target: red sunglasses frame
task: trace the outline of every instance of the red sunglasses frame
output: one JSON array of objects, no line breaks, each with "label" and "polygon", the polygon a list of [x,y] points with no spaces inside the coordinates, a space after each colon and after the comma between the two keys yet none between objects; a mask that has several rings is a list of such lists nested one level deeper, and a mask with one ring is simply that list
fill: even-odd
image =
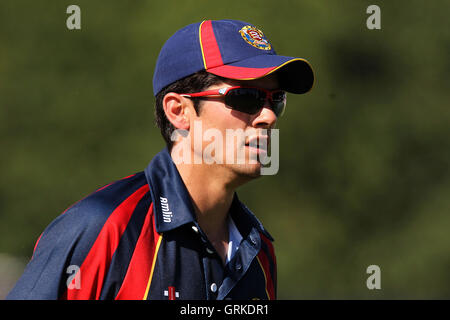
[{"label": "red sunglasses frame", "polygon": [[[266,96],[266,101],[265,99],[266,103],[268,100],[273,102],[272,98],[274,93],[283,92],[283,90],[269,90],[262,88],[257,87],[241,86],[233,86],[231,87],[225,87],[217,89],[204,91],[200,92],[190,93],[184,93],[180,94],[181,96],[191,98],[210,96],[216,96],[225,97],[228,93],[230,90],[237,89],[256,89],[260,91],[265,92]],[[284,112],[282,112],[278,117],[282,115]],[[286,101],[286,96],[284,100]],[[285,107],[284,107],[283,111],[284,111]]]},{"label": "red sunglasses frame", "polygon": [[257,87],[239,86],[233,86],[231,87],[227,87],[211,90],[193,93],[187,93],[179,94],[186,97],[198,97],[215,95],[220,96],[226,96],[229,91],[233,89],[238,89],[242,88],[249,89],[256,89],[262,91],[266,93],[266,99],[268,99],[272,100],[272,98],[273,94],[284,90],[269,90]]}]

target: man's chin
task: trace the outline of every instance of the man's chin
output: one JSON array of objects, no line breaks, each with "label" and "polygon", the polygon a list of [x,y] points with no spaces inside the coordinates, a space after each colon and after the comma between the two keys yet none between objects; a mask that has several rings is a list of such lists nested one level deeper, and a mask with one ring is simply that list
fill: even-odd
[{"label": "man's chin", "polygon": [[262,166],[259,162],[255,164],[237,164],[233,165],[234,172],[235,172],[241,177],[248,180],[259,178],[261,175],[261,170]]}]

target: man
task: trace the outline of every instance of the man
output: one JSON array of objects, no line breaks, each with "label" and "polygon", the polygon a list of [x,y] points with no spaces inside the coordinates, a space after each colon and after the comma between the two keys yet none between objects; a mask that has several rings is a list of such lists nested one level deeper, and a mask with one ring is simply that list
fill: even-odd
[{"label": "man", "polygon": [[[262,159],[266,154],[271,131],[285,107],[285,92],[304,93],[311,89],[314,76],[309,63],[302,59],[278,56],[262,32],[248,23],[233,20],[207,21],[191,24],[176,32],[164,45],[157,60],[153,82],[153,87],[156,100],[156,121],[167,144],[167,148],[157,154],[145,170],[110,184],[96,191],[68,209],[47,227],[37,242],[33,255],[23,275],[9,295],[10,299],[276,299],[276,261],[271,237],[254,215],[239,200],[235,192],[237,187],[261,175]],[[207,140],[214,136],[215,142],[227,135],[228,131],[245,133],[233,137],[233,143],[218,144],[211,150]],[[231,149],[242,156],[231,161],[223,161]]]}]

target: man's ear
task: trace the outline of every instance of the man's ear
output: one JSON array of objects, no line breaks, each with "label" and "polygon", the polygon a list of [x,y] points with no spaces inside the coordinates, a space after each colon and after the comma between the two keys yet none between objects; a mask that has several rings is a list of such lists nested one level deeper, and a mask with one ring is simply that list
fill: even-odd
[{"label": "man's ear", "polygon": [[176,129],[180,129],[189,130],[190,126],[189,121],[189,109],[188,105],[187,100],[179,94],[171,92],[164,96],[163,101],[163,107],[167,118],[172,124]]}]

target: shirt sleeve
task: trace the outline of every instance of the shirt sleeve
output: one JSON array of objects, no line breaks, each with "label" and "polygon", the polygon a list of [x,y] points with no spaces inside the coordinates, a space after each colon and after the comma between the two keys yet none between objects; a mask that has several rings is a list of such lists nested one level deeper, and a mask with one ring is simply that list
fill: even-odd
[{"label": "shirt sleeve", "polygon": [[50,299],[78,299],[87,300],[104,298],[101,291],[108,292],[108,285],[104,289],[105,281],[113,256],[119,244],[121,238],[134,212],[146,212],[149,204],[149,188],[145,181],[145,176],[141,174],[128,177],[98,190],[69,208],[49,225],[38,240],[32,257],[23,274],[7,297],[7,299],[31,299],[35,300]]},{"label": "shirt sleeve", "polygon": [[54,300],[63,298],[65,290],[69,287],[74,288],[80,283],[76,283],[80,278],[77,272],[86,256],[96,239],[101,229],[105,219],[91,210],[81,212],[79,211],[87,209],[76,206],[58,217],[47,227],[37,241],[33,254],[22,275],[6,299],[17,300],[25,300],[29,299],[36,300]]}]

